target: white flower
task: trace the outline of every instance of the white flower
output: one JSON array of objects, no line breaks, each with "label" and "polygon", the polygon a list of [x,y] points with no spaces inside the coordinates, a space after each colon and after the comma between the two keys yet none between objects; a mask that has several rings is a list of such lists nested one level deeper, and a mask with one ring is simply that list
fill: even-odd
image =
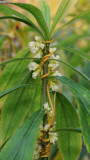
[{"label": "white flower", "polygon": [[37,72],[33,72],[32,77],[34,79],[36,79],[38,75]]},{"label": "white flower", "polygon": [[31,48],[35,47],[35,42],[31,41],[33,42],[29,42],[29,47]]},{"label": "white flower", "polygon": [[55,52],[56,50],[56,48],[50,48],[49,51],[51,53]]},{"label": "white flower", "polygon": [[56,55],[55,59],[58,60],[60,60],[61,59],[59,55]]},{"label": "white flower", "polygon": [[58,80],[52,81],[53,80],[49,80],[50,88],[52,88],[53,91],[60,91],[62,85],[61,84]]},{"label": "white flower", "polygon": [[58,136],[56,132],[49,132],[50,143],[51,142],[52,144],[56,144],[54,143],[58,140]]},{"label": "white flower", "polygon": [[37,77],[41,72],[42,71],[41,68],[39,68],[34,72],[32,74],[32,78],[34,79],[38,78]]},{"label": "white flower", "polygon": [[52,110],[48,113],[51,118],[52,116]]},{"label": "white flower", "polygon": [[41,37],[37,36],[35,36],[35,40],[38,42],[41,42]]},{"label": "white flower", "polygon": [[56,71],[51,75],[54,76],[62,76],[62,74],[57,71]]},{"label": "white flower", "polygon": [[44,130],[43,125],[40,125],[39,128],[40,131],[43,131]]},{"label": "white flower", "polygon": [[53,70],[52,71],[56,69],[58,66],[59,68],[59,62],[52,60],[49,62],[48,68],[49,66],[49,69]]},{"label": "white flower", "polygon": [[44,49],[45,45],[46,44],[41,43],[40,46],[41,49]]},{"label": "white flower", "polygon": [[34,159],[39,159],[41,150],[41,146],[37,143],[36,142],[34,153]]},{"label": "white flower", "polygon": [[40,49],[34,56],[34,58],[42,58],[42,51]]},{"label": "white flower", "polygon": [[48,124],[46,124],[44,128],[45,131],[47,131],[50,125]]},{"label": "white flower", "polygon": [[50,109],[48,103],[48,102],[44,104],[43,103],[44,109],[46,109],[48,112]]},{"label": "white flower", "polygon": [[31,62],[28,66],[29,70],[31,71],[35,71],[39,66],[40,65],[34,62]]},{"label": "white flower", "polygon": [[35,54],[38,52],[39,48],[40,47],[35,46],[37,47],[32,47],[31,50],[32,53]]},{"label": "white flower", "polygon": [[51,59],[60,60],[61,59],[59,55],[56,55],[55,57],[54,53],[50,58]]}]

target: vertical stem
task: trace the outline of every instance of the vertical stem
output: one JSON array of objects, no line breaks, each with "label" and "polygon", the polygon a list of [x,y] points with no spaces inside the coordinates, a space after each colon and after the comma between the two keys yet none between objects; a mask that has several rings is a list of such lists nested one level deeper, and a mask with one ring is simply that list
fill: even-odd
[{"label": "vertical stem", "polygon": [[[43,103],[44,105],[47,101],[47,77],[45,77],[42,81],[43,97]],[[43,66],[43,75],[45,75],[48,71],[48,62],[45,62]],[[43,127],[48,123],[47,118],[47,114],[45,114],[43,118]],[[46,44],[45,51],[44,55],[45,54],[46,56],[49,52],[49,44]],[[43,158],[40,160],[48,160],[48,156],[47,158]],[[48,134],[47,134],[45,138],[49,137],[48,136]]]}]

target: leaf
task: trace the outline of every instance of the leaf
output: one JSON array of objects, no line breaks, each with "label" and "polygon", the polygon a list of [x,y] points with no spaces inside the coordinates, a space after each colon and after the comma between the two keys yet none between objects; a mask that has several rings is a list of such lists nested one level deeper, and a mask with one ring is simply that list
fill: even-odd
[{"label": "leaf", "polygon": [[85,74],[84,74],[75,68],[71,65],[70,65],[67,63],[61,60],[50,59],[50,60],[54,60],[64,64],[75,71],[77,73],[83,78],[89,82],[90,82],[89,76],[88,78]]},{"label": "leaf", "polygon": [[[56,129],[57,131],[60,127],[63,131],[63,128],[78,128],[80,127],[79,123],[79,119],[77,114],[74,108],[70,102],[65,98],[67,97],[63,97],[65,96],[59,93],[57,93],[56,98],[56,117],[55,115],[56,119]],[[59,146],[63,156],[63,160],[73,160],[71,159],[76,160],[78,157],[80,152],[81,146],[81,135],[79,134],[77,134],[77,132],[64,131],[62,132],[58,132],[58,140]]]},{"label": "leaf", "polygon": [[50,30],[50,8],[47,2],[45,1],[47,0],[39,0],[39,5],[41,10],[44,17],[49,30]]},{"label": "leaf", "polygon": [[89,14],[90,14],[90,10],[86,10],[88,11],[85,11],[79,15],[74,17],[73,19],[63,25],[54,32],[54,35],[59,31],[65,27],[66,26],[72,23],[73,22],[74,22],[79,19]]},{"label": "leaf", "polygon": [[30,84],[23,84],[21,85],[20,85],[16,87],[15,87],[3,92],[4,93],[0,93],[0,98],[1,98],[14,91],[23,87],[30,86]]},{"label": "leaf", "polygon": [[0,66],[6,65],[6,64],[18,61],[25,60],[33,59],[36,60],[36,58],[26,57],[22,58],[15,58],[5,61],[1,63],[0,62]]},{"label": "leaf", "polygon": [[[81,124],[82,131],[86,146],[88,146],[89,153],[90,151],[90,140],[89,142],[90,136],[90,92],[85,88],[71,80],[65,77],[56,77],[56,78],[66,85],[70,88],[71,88],[74,93],[74,95],[76,99],[79,106],[79,112],[80,116]],[[78,95],[78,99],[77,97]],[[84,116],[85,114],[85,118]]]},{"label": "leaf", "polygon": [[90,96],[90,92],[85,88],[79,84],[71,80],[66,77],[62,76],[63,77],[57,76],[56,77],[57,79],[72,89],[72,92],[73,90],[75,94],[76,92],[76,94],[80,99],[84,105],[88,114],[90,114],[90,100],[89,102]]},{"label": "leaf", "polygon": [[55,131],[56,132],[64,132],[62,131],[69,132],[73,132],[82,133],[80,128],[62,128],[61,130],[61,128]]},{"label": "leaf", "polygon": [[[86,60],[90,61],[90,56],[84,53],[82,52],[84,51],[80,51],[69,47],[62,46],[62,48],[60,45],[60,49],[61,48],[68,51],[76,54],[80,56],[81,57],[85,58]],[[59,48],[59,46],[55,46],[58,48]]]},{"label": "leaf", "polygon": [[[30,59],[26,60],[28,61],[24,61],[24,59],[23,58],[28,57],[26,56],[30,55],[30,51],[26,49],[24,49],[24,50],[17,54],[18,55],[14,57],[13,60],[20,58],[21,58],[23,59],[22,61],[16,61],[16,63],[14,64],[8,64],[4,69],[1,75],[0,76],[0,92],[4,92],[2,91],[7,90],[14,86],[19,85],[20,81],[20,79],[17,84],[17,81],[18,77],[24,70],[28,65],[30,61]],[[7,76],[7,80],[6,82],[6,78]],[[16,81],[16,85],[15,83]]]},{"label": "leaf", "polygon": [[84,143],[86,144],[89,154],[90,152],[90,115],[87,113],[83,104],[80,100],[77,101],[79,108],[80,120],[82,128],[82,134],[84,139]]},{"label": "leaf", "polygon": [[32,28],[37,32],[43,37],[43,35],[39,28],[31,21],[29,20],[31,19],[29,19],[22,14],[8,7],[9,6],[0,5],[0,12],[3,12],[1,13],[6,14],[6,16],[0,17],[0,19],[5,19],[9,18],[10,19],[14,19],[14,20],[22,22],[26,24],[30,27]]},{"label": "leaf", "polygon": [[5,4],[11,4],[19,7],[31,13],[37,21],[40,27],[44,33],[44,35],[47,41],[48,39],[49,41],[49,31],[43,16],[41,11],[36,7],[32,5],[23,3],[18,3],[4,2],[0,2],[0,3]]},{"label": "leaf", "polygon": [[17,17],[11,16],[2,16],[4,17],[0,17],[0,19],[12,19],[17,21],[22,22],[26,24],[33,29],[35,29],[33,30],[40,34],[40,35],[44,40],[44,37],[42,33],[36,25],[33,24],[35,23],[29,22],[27,21]]},{"label": "leaf", "polygon": [[[33,98],[34,100],[32,113],[37,110],[40,106],[39,97],[41,95],[37,95],[37,89],[37,88],[41,88],[41,86],[36,86],[35,80],[32,79],[32,75],[28,69],[28,67],[27,67],[30,62],[30,59],[27,60],[17,61],[15,62],[17,63],[8,64],[5,68],[1,76],[0,77],[0,92],[4,92],[4,91],[14,87],[17,85],[26,84],[34,84],[30,87],[25,87],[18,90],[14,91],[11,93],[6,97],[5,96],[5,101],[2,109],[1,122],[2,137],[2,141],[3,143],[12,135],[19,125],[20,125],[27,114],[28,110],[30,110],[32,106]],[[30,52],[26,50],[22,50],[24,51],[22,52],[15,57],[16,58],[24,58],[28,56]],[[35,94],[36,94],[38,101],[36,99]],[[3,99],[1,99],[0,102],[2,102]],[[6,78],[7,76],[7,80],[6,82]],[[34,107],[35,105],[35,109]],[[37,82],[38,84],[38,81]]]},{"label": "leaf", "polygon": [[38,130],[41,120],[42,119],[44,114],[44,110],[40,110],[42,111],[35,112],[30,118],[26,120],[23,124],[9,140],[2,150],[0,154],[0,159],[5,160],[9,159],[10,160],[20,160],[18,159],[22,160],[24,159],[27,160],[33,160],[33,156],[36,140],[37,138]]},{"label": "leaf", "polygon": [[35,18],[37,21],[40,27],[43,31],[44,33],[44,37],[45,35],[46,39],[49,39],[49,31],[43,16],[41,11],[36,7],[32,5],[23,3],[10,3],[17,6],[23,9],[28,11],[28,12],[32,13]]},{"label": "leaf", "polygon": [[[38,86],[40,85],[36,86],[34,82],[33,84],[34,85],[30,87],[26,87],[19,89],[21,90],[15,91],[14,91],[8,95],[8,96],[5,102],[2,110],[1,121],[2,137],[2,142],[4,142],[12,135],[22,122],[23,121],[25,117],[28,113],[29,110],[33,110],[29,114],[34,112],[34,110],[36,110],[40,108],[39,96],[41,95],[37,95],[38,91],[37,93],[37,86],[39,89],[40,87]],[[28,74],[27,72],[26,76],[24,72],[21,74],[23,75],[25,80],[24,79],[23,83],[25,82],[29,84],[30,82],[31,84],[31,74]],[[38,98],[38,102],[36,98],[36,96]],[[32,106],[33,108],[33,109],[31,108]],[[38,83],[38,81],[36,82]]]},{"label": "leaf", "polygon": [[78,40],[82,38],[90,36],[86,33],[82,33],[84,34],[71,34],[71,35],[67,37],[63,37],[63,39],[60,39],[57,43],[57,47],[59,48],[64,46],[67,47],[73,46],[71,45],[76,42]]},{"label": "leaf", "polygon": [[60,21],[66,16],[76,3],[78,1],[76,0],[62,0],[62,1],[56,13],[53,24],[51,28],[50,34],[51,32],[51,35],[53,31],[58,22]]}]

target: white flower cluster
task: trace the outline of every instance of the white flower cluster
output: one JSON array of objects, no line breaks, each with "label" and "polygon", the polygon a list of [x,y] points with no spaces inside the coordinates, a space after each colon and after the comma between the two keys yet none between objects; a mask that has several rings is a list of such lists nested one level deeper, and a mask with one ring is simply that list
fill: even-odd
[{"label": "white flower cluster", "polygon": [[[37,36],[35,36],[35,41],[30,42],[29,44],[30,50],[33,54],[32,58],[42,58],[43,48],[44,50],[45,44],[43,44],[41,38]],[[57,71],[54,70],[58,67],[59,67],[59,62],[55,60],[60,60],[60,56],[58,55],[55,56],[53,53],[56,51],[56,48],[49,48],[49,52],[53,55],[48,59],[52,59],[49,61],[48,68],[51,72],[53,72],[52,76],[62,76],[61,73],[60,73]],[[31,62],[28,66],[28,67],[30,71],[35,71],[32,73],[32,77],[35,79],[37,78],[39,74],[43,74],[43,70],[41,66],[35,62]],[[57,91],[58,89],[56,88],[60,87],[59,83],[58,81],[58,85],[57,83],[55,87],[55,82],[51,82],[53,83],[50,83],[50,87],[51,87],[53,91]],[[54,83],[54,87],[53,85]]]},{"label": "white flower cluster", "polygon": [[[60,60],[60,56],[58,55],[55,56],[54,54],[49,58],[52,59],[52,60],[51,59],[48,66],[51,71],[54,71],[56,68],[59,67],[59,62],[58,61],[55,61],[55,60]],[[55,48],[51,48],[49,50],[50,53],[53,53],[55,51],[56,51]],[[54,60],[54,59],[56,59]],[[53,51],[53,52],[52,51]]]},{"label": "white flower cluster", "polygon": [[33,53],[33,58],[42,58],[42,50],[44,49],[45,45],[44,43],[43,45],[41,38],[37,36],[35,36],[35,40],[37,40],[35,42],[33,41],[29,43],[29,45],[31,53]]},{"label": "white flower cluster", "polygon": [[[51,128],[50,125],[51,124],[46,124],[43,128],[43,125],[41,125],[40,124],[39,129],[42,133],[44,130],[44,132],[48,130],[49,126],[50,127],[49,131],[49,135],[50,141],[52,144],[56,144],[54,143],[58,140],[57,136],[58,137],[57,133],[52,131],[56,128],[55,127],[56,122],[54,120],[54,124],[53,124]],[[52,117],[52,112],[49,106],[48,102],[44,104],[44,108],[46,111],[46,112],[51,119]]]},{"label": "white flower cluster", "polygon": [[41,150],[41,145],[37,143],[36,144],[34,152],[34,160],[35,160],[39,159]]},{"label": "white flower cluster", "polygon": [[47,101],[43,106],[45,107],[43,108],[47,110],[45,111],[50,111],[50,109]]},{"label": "white flower cluster", "polygon": [[[60,92],[62,85],[57,79],[51,80],[51,78],[48,82],[50,85],[50,87],[53,91]],[[59,77],[59,73],[61,77],[61,74],[59,72],[58,75]],[[53,74],[53,76],[56,76],[56,74]]]},{"label": "white flower cluster", "polygon": [[49,132],[50,143],[55,144],[55,143],[58,139],[58,136],[56,132]]}]

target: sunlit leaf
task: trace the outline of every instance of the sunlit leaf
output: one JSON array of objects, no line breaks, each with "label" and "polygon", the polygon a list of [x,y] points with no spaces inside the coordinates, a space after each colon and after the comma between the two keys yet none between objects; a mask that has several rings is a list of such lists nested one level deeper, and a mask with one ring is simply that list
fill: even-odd
[{"label": "sunlit leaf", "polygon": [[47,25],[50,31],[50,8],[47,2],[45,1],[47,0],[39,0],[39,4],[44,17]]},{"label": "sunlit leaf", "polygon": [[56,13],[53,24],[51,28],[50,34],[51,32],[51,35],[53,31],[58,22],[62,20],[70,11],[76,3],[78,1],[76,0],[62,0],[62,1]]},{"label": "sunlit leaf", "polygon": [[78,128],[80,127],[79,123],[79,119],[77,114],[74,108],[71,104],[62,94],[58,93],[57,92],[56,99],[56,117],[55,115],[56,119],[56,130],[58,131],[60,127],[62,130],[62,131],[58,132],[58,140],[59,146],[63,156],[63,160],[73,160],[71,159],[76,160],[78,157],[80,152],[81,146],[81,135],[76,132],[72,132],[68,131],[69,130],[64,131],[63,132],[63,128]]},{"label": "sunlit leaf", "polygon": [[66,26],[70,24],[83,17],[90,14],[90,10],[88,10],[84,12],[77,16],[76,16],[71,20],[63,25],[54,32],[54,35],[59,31],[65,27]]},{"label": "sunlit leaf", "polygon": [[9,140],[6,144],[2,150],[0,154],[0,159],[5,160],[9,159],[10,160],[17,160],[22,159],[29,160],[33,160],[33,155],[36,141],[37,137],[38,129],[42,118],[43,118],[44,113],[43,109],[42,111],[35,112],[30,118],[25,121],[22,125]]}]

